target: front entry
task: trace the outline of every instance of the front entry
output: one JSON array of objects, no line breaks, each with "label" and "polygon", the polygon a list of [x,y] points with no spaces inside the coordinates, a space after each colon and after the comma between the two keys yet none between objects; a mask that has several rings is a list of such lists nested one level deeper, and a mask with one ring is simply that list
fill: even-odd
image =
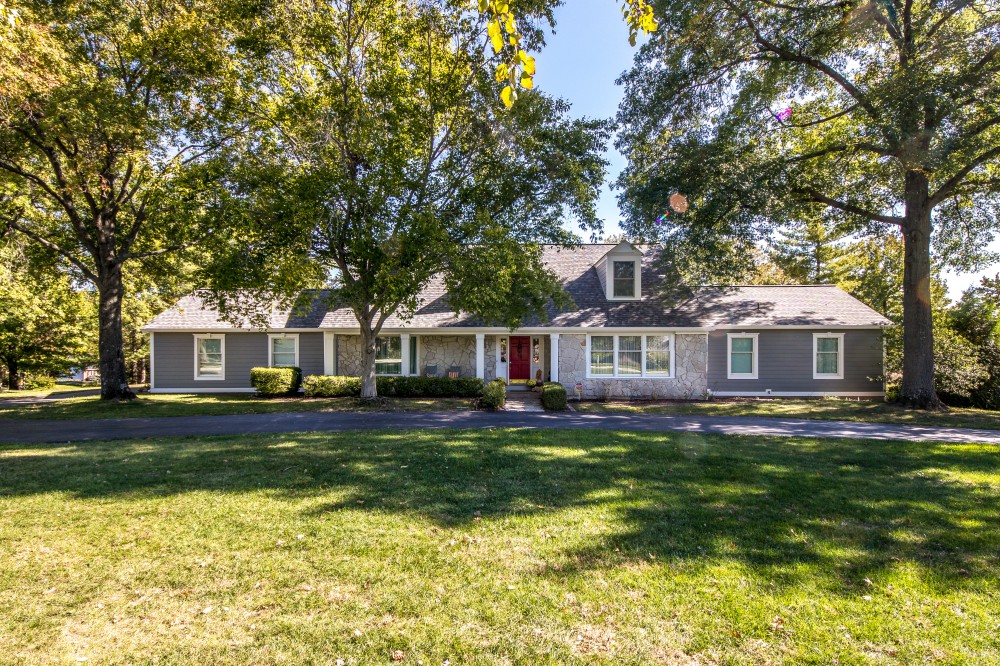
[{"label": "front entry", "polygon": [[530,377],[531,351],[531,344],[529,336],[511,336],[509,339],[509,381],[513,383],[516,382],[526,382]]}]

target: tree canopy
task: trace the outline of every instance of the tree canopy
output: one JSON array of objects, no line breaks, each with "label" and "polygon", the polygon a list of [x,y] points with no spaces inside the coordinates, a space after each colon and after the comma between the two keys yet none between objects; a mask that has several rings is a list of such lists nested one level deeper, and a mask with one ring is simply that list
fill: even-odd
[{"label": "tree canopy", "polygon": [[671,247],[675,263],[715,256],[714,276],[723,279],[738,272],[743,251],[769,239],[777,229],[803,217],[803,210],[818,204],[828,207],[848,232],[879,237],[901,236],[905,244],[903,401],[935,407],[930,277],[932,238],[941,261],[968,269],[990,258],[983,250],[997,229],[998,161],[1000,157],[1000,119],[995,102],[1000,96],[1000,15],[990,3],[961,0],[921,3],[892,0],[786,4],[752,0],[683,0],[654,4],[661,27],[641,50],[634,68],[623,77],[625,97],[620,109],[618,146],[630,160],[619,181],[627,230],[649,232],[673,191],[686,193],[691,209],[654,232]]}]

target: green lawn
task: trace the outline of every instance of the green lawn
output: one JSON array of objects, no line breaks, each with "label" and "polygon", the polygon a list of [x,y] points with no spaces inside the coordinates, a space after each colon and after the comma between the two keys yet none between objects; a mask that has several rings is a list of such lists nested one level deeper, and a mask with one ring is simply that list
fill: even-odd
[{"label": "green lawn", "polygon": [[906,409],[884,402],[832,399],[745,399],[737,400],[721,399],[692,402],[570,402],[579,412],[600,413],[630,413],[730,416],[752,416],[880,422],[900,424],[1000,429],[1000,412],[977,409],[953,408],[946,412],[930,412]]},{"label": "green lawn", "polygon": [[302,398],[280,398],[262,399],[249,394],[140,394],[139,399],[124,403],[106,402],[95,396],[76,397],[42,404],[0,404],[0,419],[77,419],[239,414],[320,411],[367,411],[388,410],[399,411],[468,410],[472,408],[472,399],[444,398],[389,398],[383,404],[367,405],[353,398],[308,399]]},{"label": "green lawn", "polygon": [[53,387],[48,389],[26,390],[17,391],[15,390],[6,390],[0,391],[0,401],[13,399],[28,398],[43,398],[58,394],[76,393],[82,391],[100,391],[100,385],[87,385],[77,382],[57,382]]},{"label": "green lawn", "polygon": [[990,446],[614,432],[480,430],[286,435],[51,445],[0,445],[0,661],[7,663],[79,662],[107,664],[186,663],[237,664],[311,663],[389,664],[396,653],[405,664],[708,664],[995,664],[1000,662],[1000,450]]}]

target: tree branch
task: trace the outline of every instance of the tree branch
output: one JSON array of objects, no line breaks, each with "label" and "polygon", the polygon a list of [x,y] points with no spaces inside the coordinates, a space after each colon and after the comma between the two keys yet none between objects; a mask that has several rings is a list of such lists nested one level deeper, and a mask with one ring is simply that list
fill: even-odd
[{"label": "tree branch", "polygon": [[85,277],[96,285],[99,281],[98,276],[78,258],[69,251],[50,240],[22,226],[15,220],[10,220],[7,224],[8,228],[23,234],[47,248],[52,250],[63,256],[81,271]]},{"label": "tree branch", "polygon": [[901,226],[904,220],[901,217],[878,214],[849,203],[843,202],[824,195],[817,191],[812,189],[806,189],[801,191],[813,201],[817,203],[822,203],[845,212],[863,217],[872,221],[879,222]]},{"label": "tree branch", "polygon": [[1000,157],[1000,145],[982,153],[976,157],[968,164],[960,169],[937,190],[934,194],[930,196],[928,203],[932,207],[949,197],[968,175],[977,168],[993,158]]}]

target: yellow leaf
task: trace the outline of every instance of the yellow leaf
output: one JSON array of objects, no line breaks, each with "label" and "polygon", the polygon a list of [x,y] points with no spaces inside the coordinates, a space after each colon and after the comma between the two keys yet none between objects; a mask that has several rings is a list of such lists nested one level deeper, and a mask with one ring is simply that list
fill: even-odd
[{"label": "yellow leaf", "polygon": [[508,78],[509,72],[508,64],[502,63],[496,67],[495,77],[497,82],[502,82]]},{"label": "yellow leaf", "polygon": [[508,33],[516,33],[516,28],[513,14],[509,12],[506,16],[506,28]]},{"label": "yellow leaf", "polygon": [[501,93],[501,98],[503,102],[508,109],[512,107],[515,100],[517,96],[515,91],[513,90],[511,86],[505,86]]},{"label": "yellow leaf", "polygon": [[520,81],[520,85],[524,88],[528,90],[533,89],[533,78],[525,73],[521,75]]},{"label": "yellow leaf", "polygon": [[509,10],[509,4],[507,0],[498,0],[495,4],[495,9],[498,14],[506,14]]},{"label": "yellow leaf", "polygon": [[536,70],[535,59],[522,50],[518,54],[520,60],[523,66],[525,72],[529,75],[533,76]]},{"label": "yellow leaf", "polygon": [[488,33],[493,49],[495,53],[500,53],[503,48],[503,41],[499,21],[495,20],[491,20],[488,24]]},{"label": "yellow leaf", "polygon": [[488,10],[489,6],[489,0],[478,0],[478,10],[480,13],[484,13]]}]

